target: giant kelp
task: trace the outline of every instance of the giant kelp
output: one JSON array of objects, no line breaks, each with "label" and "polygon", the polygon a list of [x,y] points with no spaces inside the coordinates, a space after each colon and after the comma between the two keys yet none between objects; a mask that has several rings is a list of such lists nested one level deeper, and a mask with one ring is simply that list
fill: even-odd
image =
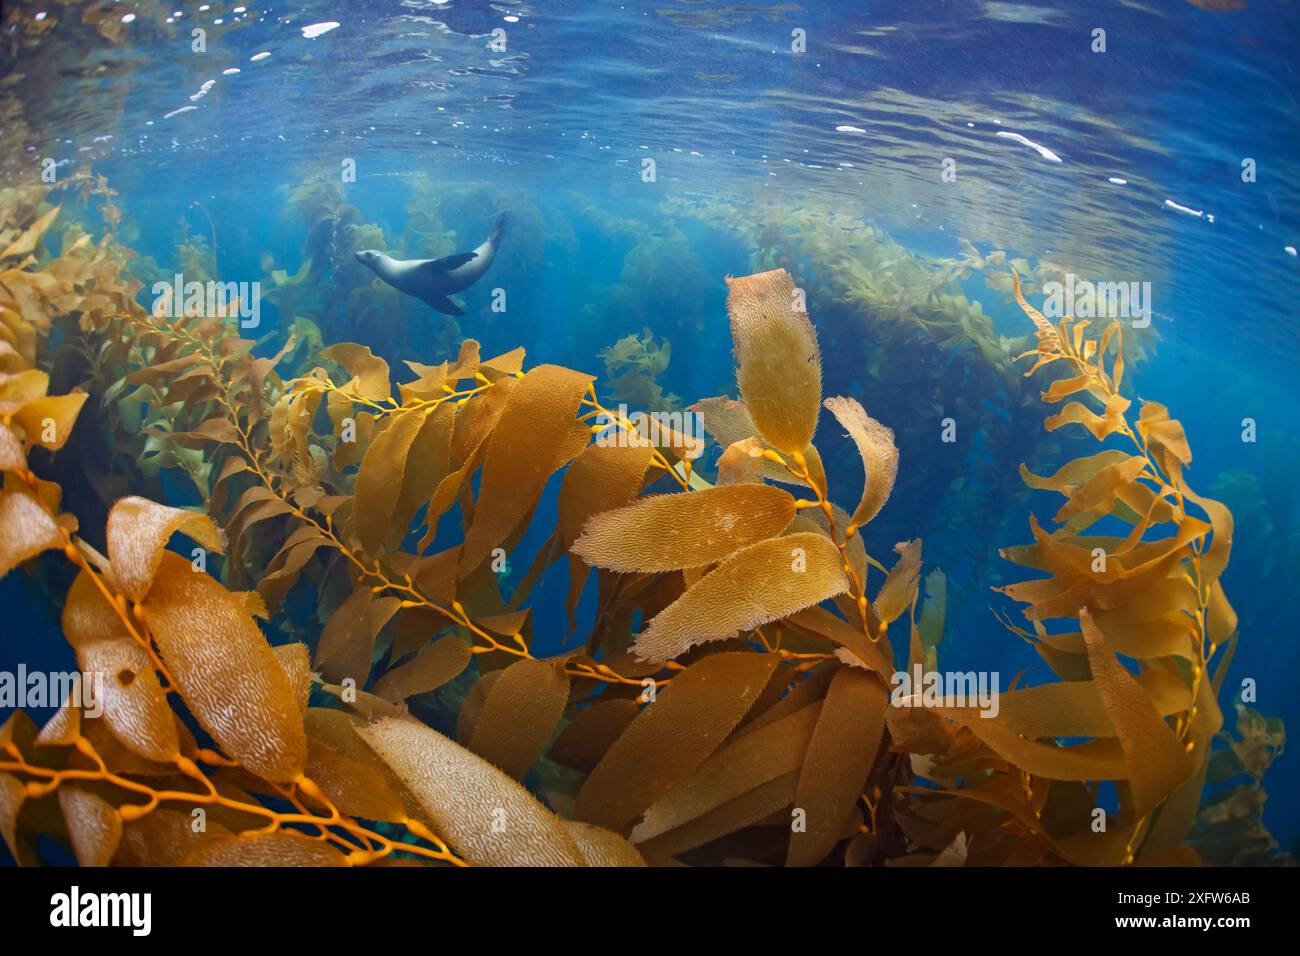
[{"label": "giant kelp", "polygon": [[[1004,550],[1005,558],[1048,575],[999,589],[1024,605],[1030,629],[1007,623],[1048,662],[1060,682],[1004,693],[998,717],[973,720],[968,712],[944,709],[955,723],[929,726],[923,775],[939,788],[916,793],[909,833],[935,850],[984,824],[966,852],[984,862],[1169,863],[1191,858],[1184,842],[1197,810],[1210,756],[1210,742],[1223,723],[1218,701],[1236,635],[1236,618],[1220,583],[1232,543],[1232,515],[1221,503],[1196,495],[1184,478],[1192,455],[1182,426],[1159,403],[1147,401],[1135,419],[1121,390],[1125,372],[1122,325],[1112,322],[1098,339],[1087,334],[1089,321],[1065,318],[1055,327],[1025,301],[1013,272],[1015,297],[1038,331],[1030,374],[1049,365],[1067,369],[1042,395],[1047,403],[1070,401],[1044,424],[1048,430],[1081,425],[1099,442],[1112,438],[1123,445],[1074,459],[1046,478],[1021,469],[1025,483],[1064,496],[1050,533],[1031,515],[1032,544]],[[1116,781],[1116,804],[1106,809],[1097,782]],[[1137,660],[1135,675],[1118,656]],[[1099,525],[1125,532],[1090,533]]]},{"label": "giant kelp", "polygon": [[[1015,370],[1013,358],[1029,342],[1018,329],[998,328],[980,300],[1001,296],[1000,278],[1005,272],[1006,252],[981,253],[966,241],[957,257],[939,258],[922,255],[898,242],[880,225],[840,211],[765,199],[745,208],[719,201],[671,204],[667,212],[731,231],[750,252],[749,266],[756,270],[784,267],[791,272],[817,319],[826,350],[851,390],[872,396],[877,414],[893,423],[899,447],[911,452],[912,466],[899,477],[899,495],[907,514],[925,510],[926,526],[906,527],[887,515],[881,521],[882,542],[924,532],[950,552],[966,551],[960,564],[949,562],[957,592],[987,576],[989,551],[968,542],[993,539],[998,532],[998,517],[1019,505],[1020,486],[998,462],[1028,457],[1037,441],[1033,396]],[[826,442],[831,470],[852,467],[853,449],[843,443]],[[946,427],[944,454],[927,453]],[[1053,276],[1048,265],[1039,263],[1034,276]],[[963,528],[962,536],[944,537],[953,528]]]},{"label": "giant kelp", "polygon": [[667,370],[671,357],[671,343],[665,337],[658,342],[647,327],[639,336],[634,333],[623,337],[601,351],[598,356],[605,364],[606,376],[611,382],[611,397],[637,408],[652,411],[672,411],[680,406],[680,398],[672,393],[666,393],[657,378]]},{"label": "giant kelp", "polygon": [[[1138,455],[1097,455],[1035,482],[1067,494],[1061,529],[1007,555],[1051,576],[1005,589],[1028,605],[1031,629],[1019,628],[1063,679],[1003,695],[1001,716],[987,720],[963,707],[891,708],[894,641],[908,635],[907,662],[937,663],[945,586],[932,572],[921,605],[921,541],[900,542],[890,568],[865,550],[862,533],[885,509],[901,465],[893,432],[853,398],[824,395],[819,337],[784,270],[728,280],[739,395],[697,403],[722,457],[712,483],[682,434],[646,435],[602,396],[594,377],[554,365],[527,366],[522,349],[485,359],[473,340],[437,366],[413,362],[395,389],[389,364],[362,344],[341,343],[297,356],[309,367],[278,375],[296,343],[260,356],[229,316],[158,316],[122,296],[100,307],[45,302],[45,315],[67,309],[124,373],[116,402],[142,390],[145,428],[192,478],[208,515],[126,495],[108,513],[103,553],[87,544],[35,457],[65,446],[85,396],[49,396],[32,334],[1,346],[3,572],[47,550],[76,569],[62,624],[83,669],[105,675],[104,716],[92,719],[71,700],[40,730],[19,712],[0,730],[0,834],[22,862],[36,862],[38,834],[66,842],[82,863],[360,864],[398,861],[491,864],[1078,862],[1191,859],[1185,844],[1218,711],[1207,664],[1234,630],[1219,578],[1226,560],[1231,516],[1187,488],[1180,469],[1191,458],[1179,426],[1156,406],[1129,425],[1118,366],[1103,367],[1117,330],[1094,342],[1079,325],[1040,326],[1036,368],[1063,362],[1074,372],[1045,397],[1091,396],[1103,413],[1069,406],[1049,427],[1075,422],[1137,442]],[[577,647],[547,655],[531,609],[543,574],[567,563],[569,628],[592,577],[596,605]],[[820,421],[847,432],[865,471],[852,509],[835,504],[817,439]],[[39,236],[57,216],[35,204],[14,215],[19,246],[0,282],[26,286],[50,263]],[[1120,804],[1113,826],[1096,834],[1097,781],[1116,781]],[[517,582],[499,573],[534,527],[546,538]],[[459,687],[454,726],[430,727],[431,699]],[[1129,538],[1082,536],[1101,516],[1132,521]],[[257,620],[275,621],[290,639],[272,648]],[[178,533],[194,542],[183,557],[166,546]],[[1073,620],[1074,630],[1049,635],[1045,620]],[[1177,528],[1167,540],[1148,533],[1162,523]],[[1141,660],[1135,677],[1115,654]],[[310,591],[306,620],[293,596]]]},{"label": "giant kelp", "polygon": [[[634,858],[635,852],[594,828],[567,828],[503,773],[430,729],[414,727],[423,747],[405,744],[400,755],[380,764],[387,742],[407,732],[381,723],[356,730],[339,712],[315,713],[307,705],[311,678],[306,647],[291,644],[272,650],[252,616],[267,613],[255,592],[234,593],[164,545],[179,530],[200,545],[199,553],[223,551],[228,538],[206,516],[133,497],[120,499],[108,517],[106,557],[76,535],[76,521],[60,511],[60,489],[30,471],[28,453],[39,444],[56,451],[67,440],[85,395],[47,396],[48,378],[7,342],[2,398],[5,486],[0,495],[0,517],[5,529],[0,572],[47,550],[60,551],[80,572],[65,602],[63,625],[84,672],[104,675],[104,716],[91,719],[71,698],[40,733],[19,711],[3,727],[3,812],[0,829],[19,860],[35,860],[28,823],[45,830],[49,812],[61,812],[67,825],[58,825],[80,862],[365,864],[399,851],[415,857],[453,862],[585,862],[585,852]],[[233,340],[223,340],[221,319],[162,319],[135,308],[107,317],[117,331],[168,350],[153,368],[178,378],[196,365],[216,391],[195,403],[227,412],[226,427],[195,431],[219,447],[234,443],[261,477],[267,474],[247,432],[256,416],[249,395],[261,395],[262,380]],[[513,837],[464,834],[453,819],[446,823],[464,842],[464,857],[451,851],[431,830],[453,798],[462,813],[475,793],[486,815],[507,807],[517,825]],[[353,819],[354,814],[403,826],[411,842],[391,838]],[[174,812],[177,806],[212,814],[200,827]],[[291,810],[272,811],[253,794],[286,800]],[[196,724],[193,733],[172,708],[180,700]],[[437,777],[408,761],[425,758],[438,762]]]},{"label": "giant kelp", "polygon": [[1239,702],[1236,709],[1236,734],[1221,730],[1217,740],[1222,745],[1211,753],[1206,783],[1219,788],[1204,800],[1189,841],[1208,864],[1230,866],[1253,865],[1295,865],[1295,858],[1283,851],[1263,822],[1262,813],[1267,796],[1262,778],[1285,747],[1285,730],[1280,719],[1268,717]]},{"label": "giant kelp", "polygon": [[[129,407],[100,399],[119,377],[108,344],[93,334],[93,327],[119,311],[133,307],[139,284],[127,271],[134,263],[132,253],[116,240],[121,214],[114,192],[103,178],[84,170],[71,175],[51,191],[38,186],[10,187],[0,192],[0,272],[0,335],[30,365],[39,364],[50,376],[50,387],[57,392],[77,388],[91,396],[80,417],[91,423],[71,436],[67,454],[53,457],[46,451],[35,452],[46,476],[65,484],[84,521],[102,527],[109,503],[140,484],[141,475],[133,463],[146,444]],[[100,221],[105,232],[97,241],[82,223],[62,212],[64,208]]]}]

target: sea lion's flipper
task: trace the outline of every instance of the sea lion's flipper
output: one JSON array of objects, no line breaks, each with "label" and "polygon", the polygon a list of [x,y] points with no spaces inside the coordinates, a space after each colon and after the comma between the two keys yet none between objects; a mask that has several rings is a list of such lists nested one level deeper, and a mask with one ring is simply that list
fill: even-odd
[{"label": "sea lion's flipper", "polygon": [[465,316],[465,312],[454,303],[449,297],[443,296],[429,296],[420,298],[435,309],[445,314],[457,317]]},{"label": "sea lion's flipper", "polygon": [[477,254],[473,252],[455,254],[434,260],[429,260],[422,262],[415,268],[418,273],[432,273],[439,274],[453,271],[476,258]]}]

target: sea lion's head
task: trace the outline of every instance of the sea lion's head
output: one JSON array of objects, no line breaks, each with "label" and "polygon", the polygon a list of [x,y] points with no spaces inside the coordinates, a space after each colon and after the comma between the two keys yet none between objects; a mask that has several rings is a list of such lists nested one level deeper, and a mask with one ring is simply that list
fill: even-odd
[{"label": "sea lion's head", "polygon": [[375,269],[383,258],[383,254],[375,250],[360,250],[355,253],[356,260],[370,268]]}]

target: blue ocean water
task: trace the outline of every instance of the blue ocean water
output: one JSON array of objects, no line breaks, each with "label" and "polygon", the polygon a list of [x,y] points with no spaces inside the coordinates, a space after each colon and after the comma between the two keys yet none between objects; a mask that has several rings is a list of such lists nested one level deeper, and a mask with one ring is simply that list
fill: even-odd
[{"label": "blue ocean water", "polygon": [[[302,263],[309,230],[291,201],[295,188],[328,180],[397,253],[414,257],[430,209],[461,250],[478,244],[503,209],[511,216],[495,271],[460,298],[467,314],[452,329],[425,306],[362,321],[348,301],[328,302],[318,315],[324,341],[360,340],[390,360],[442,361],[459,336],[478,338],[486,356],[523,345],[529,359],[603,373],[602,349],[645,328],[673,349],[659,385],[685,400],[735,391],[723,276],[753,273],[760,243],[807,288],[831,283],[868,223],[931,271],[965,248],[1055,263],[1089,279],[1150,282],[1156,342],[1130,379],[1135,395],[1165,403],[1184,424],[1195,455],[1189,483],[1232,506],[1238,525],[1225,587],[1240,616],[1240,641],[1227,686],[1256,681],[1258,710],[1300,727],[1300,654],[1293,636],[1300,540],[1295,474],[1300,438],[1295,412],[1300,268],[1300,113],[1294,51],[1300,47],[1300,12],[1281,2],[850,2],[726,4],[680,0],[633,2],[97,3],[66,6],[52,1],[5,4],[1,96],[18,101],[33,138],[29,164],[4,167],[5,184],[32,180],[45,157],[67,172],[89,163],[120,193],[126,244],[169,267],[180,237],[201,237],[228,282],[264,278],[264,254],[292,275]],[[1012,607],[990,587],[1020,578],[996,550],[1028,540],[1028,509],[1046,521],[1054,503],[1021,490],[1017,469],[1024,458],[1060,464],[1086,446],[1062,441],[1055,456],[1039,447],[1046,406],[1005,408],[969,368],[970,343],[904,346],[843,302],[818,314],[812,292],[812,319],[821,336],[827,394],[852,394],[900,435],[903,479],[866,543],[877,556],[910,536],[925,539],[925,564],[950,576],[944,665],[1049,680],[1049,669],[993,616]],[[8,620],[1,661],[67,657],[54,615],[31,584],[11,574],[0,585]],[[1300,762],[1289,752],[1268,773],[1265,821],[1286,849],[1300,833]],[[540,651],[563,647],[565,574],[557,565],[534,601]],[[1030,333],[1025,317],[978,273],[960,282],[1007,339]],[[844,503],[855,498],[860,466],[840,435],[822,421],[832,485]],[[291,319],[271,303],[262,317],[267,355],[282,341]],[[545,538],[539,527],[521,542],[518,574]],[[948,412],[963,431],[955,448],[936,439]],[[508,290],[507,312],[491,311],[493,287]],[[1242,442],[1243,419],[1256,422],[1257,441]]]}]

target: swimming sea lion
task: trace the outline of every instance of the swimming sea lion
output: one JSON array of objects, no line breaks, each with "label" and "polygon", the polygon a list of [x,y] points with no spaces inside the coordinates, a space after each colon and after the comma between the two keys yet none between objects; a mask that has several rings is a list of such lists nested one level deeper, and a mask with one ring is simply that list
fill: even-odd
[{"label": "swimming sea lion", "polygon": [[364,250],[356,252],[357,260],[372,270],[386,283],[402,292],[420,299],[442,313],[462,317],[465,313],[448,297],[469,287],[484,275],[494,260],[506,219],[506,213],[500,213],[490,236],[472,252],[454,254],[438,259],[412,260],[397,260],[377,250]]}]

